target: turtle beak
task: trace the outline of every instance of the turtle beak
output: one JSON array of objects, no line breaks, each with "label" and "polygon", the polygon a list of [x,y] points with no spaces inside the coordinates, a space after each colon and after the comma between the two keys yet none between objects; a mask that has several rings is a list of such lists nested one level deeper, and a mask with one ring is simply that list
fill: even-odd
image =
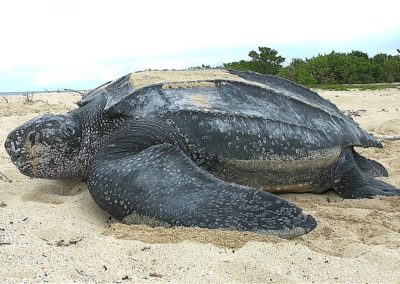
[{"label": "turtle beak", "polygon": [[12,135],[15,133],[11,132],[6,139],[5,143],[4,147],[5,146],[6,151],[10,156],[13,161],[17,158],[18,158],[18,153],[17,153],[14,141],[16,139],[13,139],[15,135]]},{"label": "turtle beak", "polygon": [[32,165],[23,160],[21,147],[18,146],[19,143],[17,138],[17,134],[14,130],[7,137],[4,145],[7,153],[9,154],[14,165],[18,167],[20,171],[24,174],[29,175],[32,169]]}]

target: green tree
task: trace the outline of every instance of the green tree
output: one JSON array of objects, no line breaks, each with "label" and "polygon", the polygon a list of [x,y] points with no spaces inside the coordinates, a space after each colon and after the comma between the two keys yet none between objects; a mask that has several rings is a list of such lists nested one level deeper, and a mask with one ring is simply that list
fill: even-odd
[{"label": "green tree", "polygon": [[310,72],[306,63],[307,62],[302,59],[298,58],[293,58],[290,64],[286,67],[281,69],[279,73],[280,76],[285,77],[291,80],[304,85],[313,85],[317,84],[317,81]]},{"label": "green tree", "polygon": [[374,82],[385,82],[384,74],[383,69],[384,71],[384,66],[386,62],[388,59],[388,55],[383,53],[378,53],[380,54],[376,54],[371,60],[373,64],[373,74]]},{"label": "green tree", "polygon": [[203,65],[199,66],[190,67],[188,68],[192,70],[207,69],[214,69],[209,65],[201,64]]},{"label": "green tree", "polygon": [[368,60],[369,58],[368,54],[361,51],[353,50],[349,55],[357,57],[363,58]]},{"label": "green tree", "polygon": [[259,52],[255,51],[254,50],[249,52],[249,57],[252,58],[251,62],[253,62],[253,66],[261,71],[260,73],[269,74],[278,74],[279,70],[282,68],[282,64],[285,60],[285,58],[279,55],[277,51],[268,47],[260,47],[258,48]]},{"label": "green tree", "polygon": [[268,47],[259,47],[257,52],[253,50],[249,52],[250,60],[242,60],[223,64],[224,67],[239,70],[250,70],[265,74],[277,74],[299,83],[307,85],[328,84],[347,84],[362,83],[385,82],[400,82],[400,49],[397,49],[398,54],[391,55],[380,53],[370,58],[367,53],[356,50],[346,53],[341,53],[333,51],[328,54],[319,54],[309,59],[294,58],[287,67],[281,66],[285,59],[279,55],[277,51]]},{"label": "green tree", "polygon": [[385,82],[400,82],[400,54],[393,56],[389,56],[385,63],[383,67],[383,76],[385,80]]},{"label": "green tree", "polygon": [[228,63],[225,63],[223,64],[224,68],[232,69],[242,71],[249,70],[253,70],[250,67],[249,61],[241,60],[240,61]]},{"label": "green tree", "polygon": [[280,56],[279,56],[277,51],[268,47],[259,47],[258,52],[253,50],[249,52],[249,57],[252,59],[248,61],[244,60],[228,63],[223,63],[223,67],[238,70],[249,70],[264,74],[278,74],[279,70],[282,68],[282,64],[286,59]]},{"label": "green tree", "polygon": [[319,55],[317,56],[312,58],[308,60],[307,61],[307,68],[311,76],[316,80],[317,84],[331,84],[336,82],[337,78],[334,78],[331,68],[329,60],[327,55]]},{"label": "green tree", "polygon": [[369,59],[368,54],[357,51],[353,51],[350,53],[340,53],[333,51],[331,53],[314,57],[307,61],[306,64],[310,74],[315,78],[318,84],[337,84],[366,83],[370,83],[374,81],[374,63]]}]

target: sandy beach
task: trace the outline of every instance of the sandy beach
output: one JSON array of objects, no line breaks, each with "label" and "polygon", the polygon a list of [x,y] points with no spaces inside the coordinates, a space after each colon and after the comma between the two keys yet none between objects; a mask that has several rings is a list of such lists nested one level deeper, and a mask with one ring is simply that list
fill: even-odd
[{"label": "sandy beach", "polygon": [[[122,283],[137,282],[236,282],[291,283],[295,282],[320,283],[400,283],[400,197],[357,200],[344,200],[332,192],[319,195],[313,194],[286,194],[281,196],[297,205],[316,218],[318,225],[314,231],[301,237],[289,240],[257,234],[193,228],[152,228],[144,225],[130,226],[120,224],[98,208],[92,199],[84,183],[33,179],[22,175],[11,162],[3,146],[7,134],[18,125],[45,112],[64,113],[75,108],[80,95],[75,93],[47,93],[34,95],[29,101],[23,96],[0,97],[0,173],[0,219],[0,282],[117,282]],[[351,115],[365,129],[377,135],[400,135],[400,89],[390,89],[378,91],[318,91],[321,95],[335,103],[342,110]],[[390,177],[381,179],[400,188],[400,141],[383,141],[384,149],[363,149],[359,151],[370,158],[376,159],[387,167]]]}]

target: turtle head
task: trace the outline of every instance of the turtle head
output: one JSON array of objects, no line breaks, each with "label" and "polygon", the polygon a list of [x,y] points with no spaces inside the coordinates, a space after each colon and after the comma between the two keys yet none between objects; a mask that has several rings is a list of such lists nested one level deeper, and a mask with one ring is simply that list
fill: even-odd
[{"label": "turtle head", "polygon": [[6,139],[5,146],[6,150],[14,164],[19,168],[20,172],[30,177],[63,179],[61,178],[72,178],[75,170],[72,164],[80,150],[81,144],[81,128],[79,120],[70,115],[57,115],[47,114],[28,121],[11,132]]}]

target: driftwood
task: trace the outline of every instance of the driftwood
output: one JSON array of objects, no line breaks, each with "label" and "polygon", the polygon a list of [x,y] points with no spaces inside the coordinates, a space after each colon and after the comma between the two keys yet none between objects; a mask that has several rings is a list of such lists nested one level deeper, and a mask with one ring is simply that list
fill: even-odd
[{"label": "driftwood", "polygon": [[26,92],[25,97],[24,104],[32,104],[34,103],[33,99],[34,95],[33,91],[31,94],[27,93]]},{"label": "driftwood", "polygon": [[31,94],[27,93],[25,95],[24,104],[34,104],[38,102],[41,102],[47,105],[48,105],[48,99],[46,102],[42,100],[38,99],[40,100],[34,100],[33,98],[35,93],[33,91]]},{"label": "driftwood", "polygon": [[351,117],[355,116],[354,117],[358,116],[359,117],[364,113],[367,111],[365,109],[361,109],[359,110],[344,110],[343,112],[346,116]]},{"label": "driftwood", "polygon": [[10,183],[13,181],[10,179],[5,175],[1,172],[0,173],[0,180],[3,180]]},{"label": "driftwood", "polygon": [[79,91],[71,89],[69,89],[65,88],[64,91],[68,91],[77,93],[83,96],[87,95],[86,94],[86,93]]},{"label": "driftwood", "polygon": [[374,137],[380,140],[395,141],[400,140],[400,135],[384,135],[374,134]]}]

